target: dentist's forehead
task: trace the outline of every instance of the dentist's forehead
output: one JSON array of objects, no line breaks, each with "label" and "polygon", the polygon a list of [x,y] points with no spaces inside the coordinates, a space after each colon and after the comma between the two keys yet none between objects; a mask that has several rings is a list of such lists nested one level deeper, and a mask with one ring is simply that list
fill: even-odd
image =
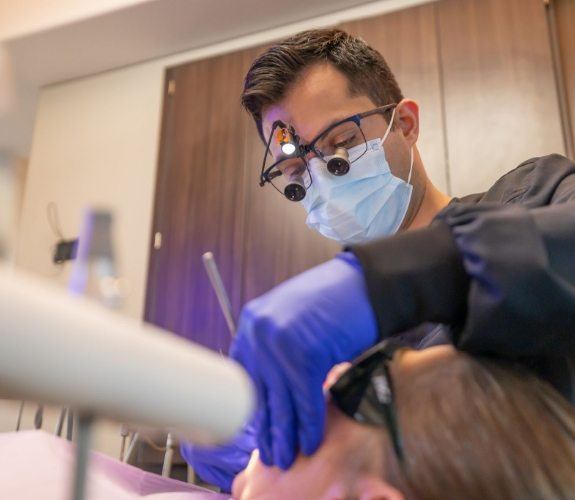
[{"label": "dentist's forehead", "polygon": [[303,143],[308,143],[333,122],[374,106],[368,96],[354,96],[350,95],[348,80],[343,74],[330,64],[316,64],[306,70],[290,88],[282,100],[264,109],[262,113],[262,126],[265,136],[268,137],[274,122],[279,120],[293,127]]},{"label": "dentist's forehead", "polygon": [[280,104],[269,106],[263,114],[263,129],[265,138],[269,137],[270,132],[273,125],[276,121],[280,121],[289,127],[292,127],[302,143],[309,143],[322,129],[322,123],[326,120],[321,120],[322,117],[320,111],[314,111],[318,108],[315,107],[303,114],[299,114],[289,105]]}]

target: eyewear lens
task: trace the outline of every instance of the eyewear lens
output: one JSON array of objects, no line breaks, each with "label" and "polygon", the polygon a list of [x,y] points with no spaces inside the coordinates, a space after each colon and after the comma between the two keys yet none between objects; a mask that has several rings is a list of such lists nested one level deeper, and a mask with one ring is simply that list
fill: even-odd
[{"label": "eyewear lens", "polygon": [[301,158],[295,158],[287,158],[278,162],[269,171],[268,178],[274,188],[291,201],[302,201],[311,184],[311,176],[306,162]]},{"label": "eyewear lens", "polygon": [[393,386],[389,368],[389,363],[398,346],[385,341],[360,356],[330,389],[332,400],[337,407],[344,413],[360,423],[382,427],[386,427],[389,431],[395,452],[401,463],[403,459],[403,449],[394,404]]},{"label": "eyewear lens", "polygon": [[330,129],[316,140],[314,149],[325,159],[340,154],[343,148],[347,151],[349,162],[352,163],[361,157],[367,150],[367,146],[365,137],[361,129],[356,122],[351,120],[340,124]]}]

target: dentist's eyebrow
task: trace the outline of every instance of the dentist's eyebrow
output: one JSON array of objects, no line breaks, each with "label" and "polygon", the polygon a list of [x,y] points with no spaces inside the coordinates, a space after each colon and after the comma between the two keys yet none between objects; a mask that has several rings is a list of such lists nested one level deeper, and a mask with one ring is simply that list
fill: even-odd
[{"label": "dentist's eyebrow", "polygon": [[[311,141],[304,142],[302,141],[301,145],[306,145],[316,139],[329,128],[338,122],[346,118],[353,116],[358,113],[356,113],[351,115],[347,114],[344,115],[340,115],[334,118],[329,122],[319,129],[320,131],[316,134],[313,137]],[[297,129],[294,128],[297,135]]]}]

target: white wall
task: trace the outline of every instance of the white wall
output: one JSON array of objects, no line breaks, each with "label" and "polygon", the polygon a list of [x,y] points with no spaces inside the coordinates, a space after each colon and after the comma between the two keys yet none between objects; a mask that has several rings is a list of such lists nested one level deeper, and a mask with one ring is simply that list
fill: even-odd
[{"label": "white wall", "polygon": [[21,221],[17,258],[18,266],[66,284],[70,265],[58,266],[51,263],[52,248],[57,238],[48,223],[47,207],[50,202],[57,204],[62,231],[67,238],[78,236],[84,211],[87,206],[108,207],[114,214],[114,234],[120,272],[126,277],[132,291],[127,297],[123,311],[136,319],[142,317],[156,168],[161,101],[162,73],[156,64],[144,64],[123,70],[48,88],[43,91],[39,103]]},{"label": "white wall", "polygon": [[[131,290],[123,307],[123,313],[136,318],[142,318],[147,269],[148,249],[155,181],[159,120],[161,104],[162,70],[155,64],[147,64],[92,78],[44,89],[40,98],[21,218],[16,264],[66,286],[71,264],[58,267],[50,261],[56,238],[48,223],[46,207],[52,201],[58,206],[62,231],[67,238],[78,235],[84,208],[88,205],[107,207],[115,214],[115,243],[120,271],[127,280]],[[95,429],[94,448],[115,457],[119,455],[120,441],[118,424],[100,420]],[[14,431],[17,416],[18,402],[0,400],[0,431]],[[43,428],[50,431],[54,428],[59,408],[48,408]],[[32,428],[36,404],[28,403],[24,417],[23,428]]]}]

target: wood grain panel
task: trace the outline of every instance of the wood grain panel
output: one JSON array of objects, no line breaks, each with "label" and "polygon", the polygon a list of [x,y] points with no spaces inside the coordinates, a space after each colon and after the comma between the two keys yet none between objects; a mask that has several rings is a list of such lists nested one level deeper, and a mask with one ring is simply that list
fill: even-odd
[{"label": "wood grain panel", "polygon": [[568,103],[567,103],[573,142],[575,145],[575,0],[554,0],[559,41],[559,46],[561,54],[561,60]]},{"label": "wood grain panel", "polygon": [[555,152],[564,152],[549,40],[543,2],[538,0],[443,0],[435,4],[438,13],[440,44],[442,60],[450,172],[454,195],[460,195],[485,190],[500,176],[528,158]]},{"label": "wood grain panel", "polygon": [[[340,250],[340,246],[331,240],[326,239],[305,225],[306,213],[300,204],[289,201],[269,185],[262,187],[258,185],[260,169],[264,151],[264,146],[249,115],[244,113],[245,139],[246,193],[247,198],[244,255],[243,300],[247,301],[260,295],[286,279],[299,273],[332,257]],[[247,51],[243,55],[248,65],[264,49],[260,48]]]},{"label": "wood grain panel", "polygon": [[440,65],[437,40],[435,10],[434,6],[430,4],[375,17],[341,24],[341,28],[364,39],[367,43],[382,54],[393,71],[405,97],[413,98],[420,104],[420,135],[417,145],[428,174],[435,185],[446,193],[449,189],[447,176],[445,142],[440,77]]},{"label": "wood grain panel", "polygon": [[150,245],[150,252],[146,290],[146,301],[144,315],[144,320],[169,330],[176,328],[171,324],[167,309],[169,301],[169,295],[166,290],[169,283],[166,268],[169,261],[169,253],[165,241],[162,249],[155,249],[155,241],[156,233],[160,235],[167,234],[167,229],[169,225],[169,221],[166,216],[169,212],[168,207],[168,194],[172,189],[168,182],[172,177],[171,172],[172,160],[172,145],[168,138],[173,137],[174,133],[173,121],[174,117],[174,100],[169,96],[168,87],[169,82],[173,80],[174,70],[168,70],[165,76],[162,121],[156,186]]},{"label": "wood grain panel", "polygon": [[198,62],[171,69],[169,76],[176,84],[175,94],[167,98],[163,131],[154,230],[163,233],[163,244],[161,250],[152,250],[147,312],[147,319],[152,322],[217,350],[227,350],[230,338],[201,261],[201,255],[207,251],[213,251],[237,315],[241,304],[240,268],[242,255],[243,199],[242,187],[244,183],[242,117],[238,102],[244,68],[238,55],[228,55]]}]

